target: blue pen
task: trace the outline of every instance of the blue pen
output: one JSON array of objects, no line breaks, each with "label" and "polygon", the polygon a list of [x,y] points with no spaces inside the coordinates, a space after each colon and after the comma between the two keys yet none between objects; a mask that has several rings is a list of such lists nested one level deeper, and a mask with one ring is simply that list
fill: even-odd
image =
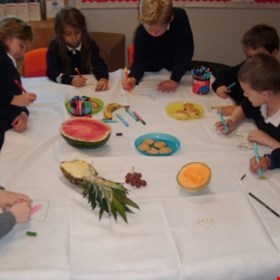
[{"label": "blue pen", "polygon": [[220,109],[217,109],[217,113],[219,116],[222,123],[223,124],[225,133],[228,133],[229,131],[229,129],[225,121],[222,113]]},{"label": "blue pen", "polygon": [[117,123],[117,121],[116,120],[108,119],[102,119],[101,121],[105,123]]},{"label": "blue pen", "polygon": [[[260,161],[259,158],[258,146],[257,143],[253,143],[253,146],[255,158],[257,163],[259,164]],[[261,168],[259,167],[257,171],[258,175],[259,178],[263,178],[263,176]]]},{"label": "blue pen", "polygon": [[117,113],[116,115],[119,120],[127,127],[129,126],[129,125],[125,119],[119,114]]}]

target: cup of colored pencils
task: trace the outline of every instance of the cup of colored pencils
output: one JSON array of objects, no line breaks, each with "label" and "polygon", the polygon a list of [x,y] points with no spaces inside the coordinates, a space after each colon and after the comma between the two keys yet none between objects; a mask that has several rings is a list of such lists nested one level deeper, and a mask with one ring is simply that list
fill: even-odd
[{"label": "cup of colored pencils", "polygon": [[191,70],[193,78],[192,89],[193,93],[201,95],[204,95],[209,93],[210,85],[210,81],[211,73],[210,68],[206,67],[202,65],[198,68],[195,68]]}]

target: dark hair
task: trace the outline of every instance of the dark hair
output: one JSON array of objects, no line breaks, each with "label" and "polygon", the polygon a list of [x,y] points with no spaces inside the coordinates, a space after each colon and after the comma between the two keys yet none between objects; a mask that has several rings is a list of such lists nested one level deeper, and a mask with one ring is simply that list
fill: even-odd
[{"label": "dark hair", "polygon": [[256,50],[258,48],[262,48],[262,47],[270,53],[271,53],[275,50],[279,50],[279,37],[275,28],[265,24],[259,24],[254,26],[243,35],[241,42],[243,46]]},{"label": "dark hair", "polygon": [[274,56],[264,53],[260,53],[248,58],[247,58],[245,62],[242,66],[238,73],[238,80],[245,83],[248,83],[252,89],[258,92],[269,90],[273,91],[275,93],[280,93],[280,63]]},{"label": "dark hair", "polygon": [[31,26],[19,18],[12,16],[6,16],[8,17],[3,17],[0,21],[0,43],[6,48],[4,41],[8,38],[14,38],[12,37],[19,39],[23,41],[32,41],[33,39],[33,34]]},{"label": "dark hair", "polygon": [[79,10],[73,7],[67,7],[69,8],[64,8],[57,13],[55,19],[55,30],[58,41],[59,46],[59,50],[60,56],[63,62],[64,66],[66,72],[70,70],[70,59],[68,56],[67,45],[64,39],[64,25],[68,25],[74,28],[81,30],[81,40],[82,44],[81,59],[82,65],[87,69],[88,73],[92,72],[91,65],[91,38],[87,30],[85,17]]}]

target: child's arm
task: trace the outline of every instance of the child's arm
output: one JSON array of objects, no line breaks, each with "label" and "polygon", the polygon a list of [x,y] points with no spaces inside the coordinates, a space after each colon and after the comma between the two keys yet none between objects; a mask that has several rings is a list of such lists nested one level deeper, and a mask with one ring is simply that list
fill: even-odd
[{"label": "child's arm", "polygon": [[263,131],[258,129],[257,129],[250,131],[247,137],[248,141],[250,142],[254,142],[270,148],[275,149],[280,147],[280,142],[279,142],[275,139]]},{"label": "child's arm", "polygon": [[228,127],[228,131],[225,131],[224,126],[224,124],[220,121],[215,124],[217,130],[224,134],[227,134],[235,130],[238,125],[245,119],[245,116],[241,106],[238,106],[234,111],[229,119],[225,120],[225,123]]},{"label": "child's arm", "polygon": [[158,84],[157,90],[163,92],[167,92],[167,93],[171,92],[175,92],[179,84],[179,83],[172,80],[165,80],[167,81],[163,81]]}]

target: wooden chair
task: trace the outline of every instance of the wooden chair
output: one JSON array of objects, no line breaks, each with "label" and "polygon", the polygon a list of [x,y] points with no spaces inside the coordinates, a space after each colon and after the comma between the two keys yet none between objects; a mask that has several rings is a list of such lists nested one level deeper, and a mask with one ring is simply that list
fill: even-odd
[{"label": "wooden chair", "polygon": [[128,66],[129,70],[131,68],[134,58],[134,44],[129,44],[127,48],[127,52]]},{"label": "wooden chair", "polygon": [[22,75],[24,77],[39,77],[46,76],[46,71],[47,67],[46,60],[46,54],[48,49],[49,48],[45,47],[44,48],[40,48],[29,51],[25,53],[23,58]]}]

